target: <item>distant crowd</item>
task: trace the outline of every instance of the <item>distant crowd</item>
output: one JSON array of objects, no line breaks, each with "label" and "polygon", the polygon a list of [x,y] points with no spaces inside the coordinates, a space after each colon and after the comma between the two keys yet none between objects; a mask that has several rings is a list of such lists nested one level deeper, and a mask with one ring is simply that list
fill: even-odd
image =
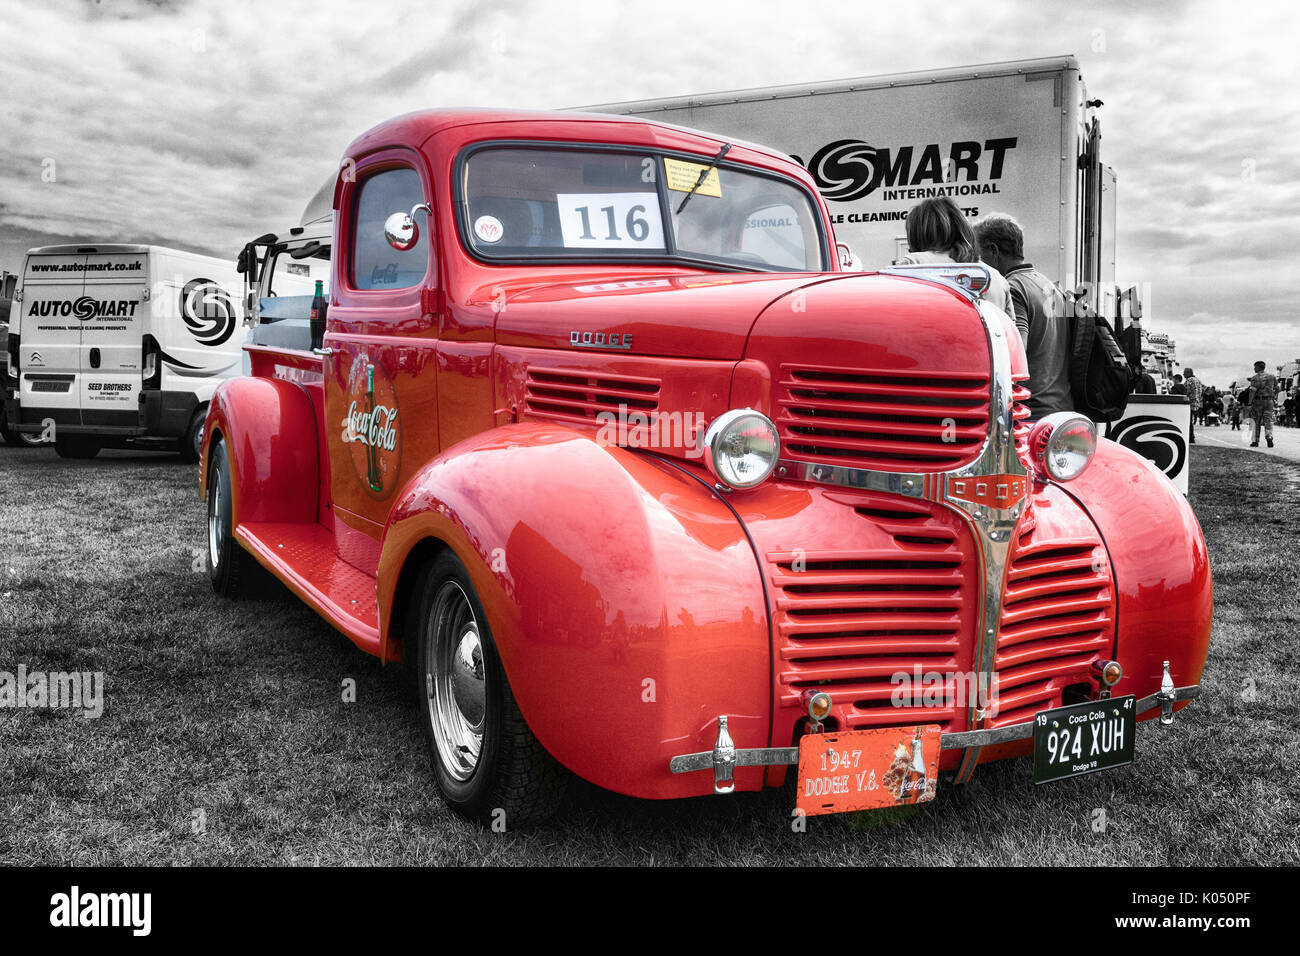
[{"label": "distant crowd", "polygon": [[[1244,421],[1251,432],[1251,447],[1258,447],[1262,434],[1269,447],[1274,447],[1274,422],[1287,427],[1295,427],[1300,407],[1300,385],[1282,397],[1277,376],[1267,371],[1266,362],[1258,361],[1254,364],[1254,372],[1245,385],[1234,391],[1221,390],[1213,386],[1204,386],[1191,368],[1185,368],[1181,375],[1175,375],[1170,394],[1187,395],[1191,409],[1191,441],[1195,443],[1195,425],[1216,426],[1228,421],[1232,430],[1240,430]],[[1151,375],[1144,373],[1136,391],[1155,393],[1154,382],[1146,387]]]}]

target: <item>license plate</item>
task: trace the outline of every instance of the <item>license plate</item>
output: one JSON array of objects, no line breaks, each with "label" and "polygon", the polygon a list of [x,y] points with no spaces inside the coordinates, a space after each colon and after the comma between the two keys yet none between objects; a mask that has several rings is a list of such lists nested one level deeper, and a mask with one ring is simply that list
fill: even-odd
[{"label": "license plate", "polygon": [[800,739],[796,807],[806,815],[837,813],[927,802],[934,798],[937,786],[941,728],[935,724],[905,727],[859,730],[807,735]]},{"label": "license plate", "polygon": [[1136,722],[1136,697],[1128,696],[1087,702],[1040,712],[1034,717],[1034,782],[1040,784],[1133,763]]}]

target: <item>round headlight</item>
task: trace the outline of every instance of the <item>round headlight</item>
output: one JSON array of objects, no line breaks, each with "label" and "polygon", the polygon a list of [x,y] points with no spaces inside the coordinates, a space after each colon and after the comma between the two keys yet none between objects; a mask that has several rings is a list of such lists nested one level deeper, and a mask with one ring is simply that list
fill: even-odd
[{"label": "round headlight", "polygon": [[764,414],[749,409],[735,409],[722,414],[710,424],[702,441],[706,465],[717,480],[732,488],[743,489],[754,487],[769,477],[776,466],[780,451],[780,442],[776,427]]},{"label": "round headlight", "polygon": [[1058,412],[1047,416],[1034,425],[1029,438],[1035,466],[1041,477],[1049,477],[1058,481],[1068,481],[1077,477],[1087,468],[1095,452],[1097,444],[1096,426],[1090,419],[1072,412]]}]

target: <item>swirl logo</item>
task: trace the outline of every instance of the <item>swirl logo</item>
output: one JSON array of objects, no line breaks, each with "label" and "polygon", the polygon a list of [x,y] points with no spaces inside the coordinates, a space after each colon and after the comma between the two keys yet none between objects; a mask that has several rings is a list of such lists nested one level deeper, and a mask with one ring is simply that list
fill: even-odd
[{"label": "swirl logo", "polygon": [[862,198],[872,192],[880,183],[880,174],[876,167],[877,150],[861,140],[844,139],[832,142],[819,149],[813,156],[808,169],[826,200],[850,201]]},{"label": "swirl logo", "polygon": [[180,295],[180,309],[182,319],[192,335],[200,344],[212,347],[221,346],[230,339],[238,320],[234,304],[229,295],[211,279],[195,278],[186,283]]},{"label": "swirl logo", "polygon": [[73,314],[79,321],[86,321],[95,317],[97,310],[97,303],[91,296],[81,296],[73,302],[72,308]]},{"label": "swirl logo", "polygon": [[1180,474],[1186,462],[1187,449],[1184,437],[1179,429],[1172,421],[1156,416],[1141,415],[1123,420],[1116,424],[1107,437],[1151,461],[1171,479]]}]

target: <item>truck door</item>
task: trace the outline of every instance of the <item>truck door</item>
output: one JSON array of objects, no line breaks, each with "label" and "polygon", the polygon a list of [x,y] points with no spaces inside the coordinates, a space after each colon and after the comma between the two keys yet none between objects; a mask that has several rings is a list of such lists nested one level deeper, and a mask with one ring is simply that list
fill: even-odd
[{"label": "truck door", "polygon": [[19,395],[23,423],[37,423],[49,419],[57,425],[80,426],[81,323],[80,314],[89,307],[83,301],[86,255],[77,253],[31,254],[26,258],[21,301],[15,302],[11,315],[11,330],[16,326],[21,336],[18,360],[20,374]]},{"label": "truck door", "polygon": [[136,427],[139,423],[143,329],[145,320],[146,251],[88,254],[85,260],[85,284],[81,301],[79,365],[81,418],[83,426]]},{"label": "truck door", "polygon": [[325,428],[329,446],[333,523],[340,556],[366,572],[376,572],[379,540],[397,491],[417,468],[436,454],[438,435],[436,380],[437,319],[430,304],[435,272],[433,214],[415,214],[418,239],[408,250],[395,249],[385,237],[385,223],[393,213],[409,213],[416,204],[431,202],[434,193],[421,159],[411,151],[391,149],[359,162],[355,181],[345,183],[339,202],[338,244],[333,257],[333,280],[324,346]]}]

